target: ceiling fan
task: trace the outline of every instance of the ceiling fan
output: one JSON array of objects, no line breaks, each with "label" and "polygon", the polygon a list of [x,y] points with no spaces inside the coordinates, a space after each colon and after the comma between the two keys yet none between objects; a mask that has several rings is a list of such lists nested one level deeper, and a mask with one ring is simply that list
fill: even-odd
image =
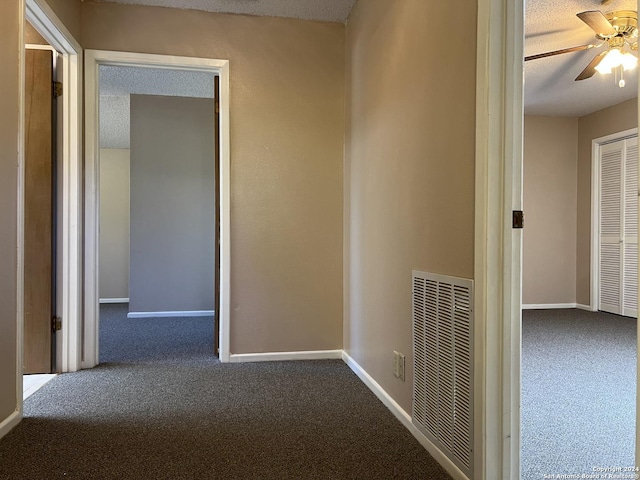
[{"label": "ceiling fan", "polygon": [[[528,56],[523,60],[528,61],[600,47],[606,45],[607,49],[596,55],[578,76],[575,81],[585,80],[592,77],[597,71],[601,73],[611,73],[615,68],[618,73],[618,66],[621,76],[624,70],[629,70],[635,67],[637,63],[637,57],[629,52],[624,52],[625,49],[637,51],[638,47],[638,36],[637,11],[622,10],[604,14],[599,10],[579,12],[576,16],[585,23],[595,32],[595,37],[601,42],[596,45],[592,44],[579,46]],[[618,85],[624,87],[624,81],[622,77]]]}]

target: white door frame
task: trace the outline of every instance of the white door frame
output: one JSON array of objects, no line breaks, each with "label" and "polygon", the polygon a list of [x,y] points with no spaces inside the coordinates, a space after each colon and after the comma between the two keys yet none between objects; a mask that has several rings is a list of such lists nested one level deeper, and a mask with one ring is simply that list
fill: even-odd
[{"label": "white door frame", "polygon": [[[62,103],[62,124],[60,125],[62,142],[62,174],[58,181],[58,187],[61,192],[61,203],[57,206],[61,211],[62,224],[58,226],[62,234],[62,242],[58,246],[60,262],[58,264],[60,283],[57,288],[62,302],[58,302],[58,313],[62,319],[62,329],[57,343],[58,369],[63,372],[71,372],[79,370],[81,365],[81,305],[82,271],[80,266],[82,242],[82,187],[81,170],[82,126],[80,121],[82,113],[82,79],[81,75],[82,55],[82,48],[44,0],[25,0],[25,18],[63,58],[62,80],[63,92],[58,101]],[[18,376],[21,382],[23,369],[23,335],[24,323],[21,315],[19,323],[20,337],[18,344],[19,357],[18,366]],[[20,202],[18,217],[22,222],[24,215],[24,204]],[[21,96],[21,115],[24,115],[24,95]],[[24,185],[21,179],[20,186],[20,196],[24,195]],[[23,247],[22,233],[20,239],[20,251]],[[22,387],[18,393],[22,402]],[[23,157],[21,169],[25,168]],[[20,278],[20,289],[24,280]]]},{"label": "white door frame", "polygon": [[[484,447],[474,452],[474,479],[520,479],[521,308],[521,233],[511,229],[511,210],[520,210],[522,203],[522,148],[524,25],[524,0],[478,0],[476,99],[475,263],[474,269],[476,326],[475,351],[475,390],[481,400],[474,405],[475,425],[474,444]],[[636,410],[636,465],[640,458],[640,392],[638,392]],[[640,335],[638,341],[638,372],[640,372]]]},{"label": "white door frame", "polygon": [[601,146],[607,143],[633,136],[638,134],[638,128],[631,129],[597,138],[592,140],[591,181],[591,245],[590,276],[590,311],[597,311],[599,306],[599,287],[600,271],[599,267],[600,247],[600,173],[601,165],[600,160]]},{"label": "white door frame", "polygon": [[85,255],[84,316],[85,320],[83,368],[90,368],[98,364],[99,358],[98,344],[99,324],[99,174],[99,65],[124,66],[146,68],[160,68],[208,72],[220,76],[220,169],[218,173],[220,181],[220,231],[220,306],[216,316],[220,323],[219,357],[222,362],[229,362],[230,326],[230,164],[229,95],[229,61],[212,59],[111,51],[85,50]]},{"label": "white door frame", "polygon": [[524,0],[478,0],[476,99],[475,250],[474,257],[475,301],[474,305],[476,322],[474,344],[475,359],[474,388],[478,400],[474,406],[474,445],[483,447],[474,450],[474,479],[520,479],[520,367],[521,345],[521,231],[512,229],[512,210],[522,210]]}]

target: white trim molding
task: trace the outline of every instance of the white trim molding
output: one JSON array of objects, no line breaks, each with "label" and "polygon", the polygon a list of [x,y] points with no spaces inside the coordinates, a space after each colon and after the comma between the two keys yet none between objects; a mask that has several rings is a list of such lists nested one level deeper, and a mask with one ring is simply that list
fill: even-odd
[{"label": "white trim molding", "polygon": [[555,303],[553,304],[523,304],[522,307],[523,310],[546,309],[570,309],[577,308],[577,303]]},{"label": "white trim molding", "polygon": [[[16,327],[16,364],[15,387],[15,411],[0,423],[0,439],[21,421],[23,413],[23,399],[22,395],[23,387],[24,352],[24,237],[25,201],[25,116],[26,106],[25,83],[26,59],[25,50],[19,47],[18,60],[19,80],[18,84],[19,108],[18,114],[17,161],[16,238],[16,269],[15,273],[16,289],[15,305],[16,309],[15,323]],[[24,41],[25,7],[25,0],[18,0],[18,44],[22,45]]]},{"label": "white trim molding", "polygon": [[348,353],[343,351],[342,358],[345,363],[376,396],[394,415],[402,424],[418,441],[439,464],[456,480],[468,480],[465,474],[435,445],[413,425],[411,416],[368,374]]},{"label": "white trim molding", "polygon": [[576,308],[581,310],[590,311],[596,311],[591,307],[593,306],[582,304],[576,304]]},{"label": "white trim molding", "polygon": [[213,310],[204,310],[200,311],[168,311],[146,312],[130,312],[127,314],[127,318],[138,318],[171,317],[196,317],[213,316],[216,312]]},{"label": "white trim molding", "polygon": [[56,51],[53,47],[49,45],[29,44],[25,44],[25,49],[30,50],[42,50],[56,52]]},{"label": "white trim molding", "polygon": [[129,298],[100,298],[99,301],[100,304],[112,304],[125,303],[129,303]]},{"label": "white trim molding", "polygon": [[511,228],[513,210],[522,210],[523,100],[524,0],[478,0],[477,26],[475,204],[474,260],[475,310],[474,345],[474,439],[473,478],[477,480],[520,479],[520,412],[521,294],[522,230]]},{"label": "white trim molding", "polygon": [[588,311],[594,311],[590,305],[581,304],[577,303],[557,303],[555,304],[523,304],[522,307],[523,310],[546,309],[578,309]]},{"label": "white trim molding", "polygon": [[99,297],[98,278],[99,270],[98,259],[99,243],[98,239],[99,213],[99,65],[109,65],[148,68],[156,68],[208,72],[218,76],[220,81],[220,157],[219,161],[220,169],[218,173],[220,180],[220,235],[219,242],[220,254],[219,357],[222,362],[229,362],[230,328],[230,171],[230,114],[229,93],[230,77],[228,60],[97,50],[85,50],[85,77],[86,81],[85,102],[85,292],[84,298],[85,330],[83,367],[89,368],[98,364],[99,355],[98,348]]},{"label": "white trim molding", "polygon": [[231,354],[229,357],[229,362],[234,363],[257,362],[307,360],[340,359],[342,359],[343,354],[343,350],[320,350],[318,351],[305,351],[283,352],[256,353],[240,354]]},{"label": "white trim molding", "polygon": [[[20,411],[16,410],[3,421],[0,424],[0,439],[10,432],[13,428],[19,424],[22,418],[22,413],[20,409]],[[19,393],[21,399],[23,394],[22,389]]]}]

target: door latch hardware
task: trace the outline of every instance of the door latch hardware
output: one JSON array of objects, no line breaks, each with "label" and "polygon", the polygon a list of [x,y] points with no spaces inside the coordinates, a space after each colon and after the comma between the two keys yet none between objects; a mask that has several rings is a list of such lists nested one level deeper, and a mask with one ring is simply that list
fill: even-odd
[{"label": "door latch hardware", "polygon": [[512,224],[512,228],[517,229],[521,229],[523,228],[524,220],[524,216],[523,211],[519,210],[515,210],[514,212],[513,210]]},{"label": "door latch hardware", "polygon": [[61,317],[53,317],[52,322],[52,329],[55,333],[55,331],[60,331],[62,328],[62,321]]}]

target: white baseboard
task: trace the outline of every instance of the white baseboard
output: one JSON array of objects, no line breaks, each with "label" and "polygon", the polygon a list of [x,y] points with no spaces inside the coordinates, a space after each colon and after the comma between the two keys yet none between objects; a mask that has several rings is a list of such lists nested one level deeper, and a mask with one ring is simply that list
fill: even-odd
[{"label": "white baseboard", "polygon": [[400,407],[382,387],[347,353],[343,351],[342,355],[342,359],[361,380],[396,417],[410,432],[438,463],[443,466],[452,477],[456,480],[468,480],[467,476],[434,444],[413,425],[410,415]]},{"label": "white baseboard", "polygon": [[4,421],[0,423],[0,439],[4,437],[7,434],[21,421],[22,417],[21,411],[16,410],[8,417]]},{"label": "white baseboard", "polygon": [[521,309],[569,309],[578,307],[576,303],[557,303],[553,304],[523,304]]},{"label": "white baseboard", "polygon": [[262,353],[234,354],[229,355],[229,362],[234,363],[255,362],[278,361],[303,360],[339,359],[342,359],[343,350],[321,350],[319,351],[276,352]]},{"label": "white baseboard", "polygon": [[129,312],[126,317],[130,319],[135,318],[141,318],[164,317],[194,317],[209,316],[213,316],[215,312],[214,310],[204,310],[200,311],[170,311],[148,312]]},{"label": "white baseboard", "polygon": [[594,311],[594,309],[589,305],[580,304],[576,304],[576,308],[579,309],[589,311]]},{"label": "white baseboard", "polygon": [[100,304],[104,304],[123,303],[129,303],[129,298],[100,298],[99,301]]}]

